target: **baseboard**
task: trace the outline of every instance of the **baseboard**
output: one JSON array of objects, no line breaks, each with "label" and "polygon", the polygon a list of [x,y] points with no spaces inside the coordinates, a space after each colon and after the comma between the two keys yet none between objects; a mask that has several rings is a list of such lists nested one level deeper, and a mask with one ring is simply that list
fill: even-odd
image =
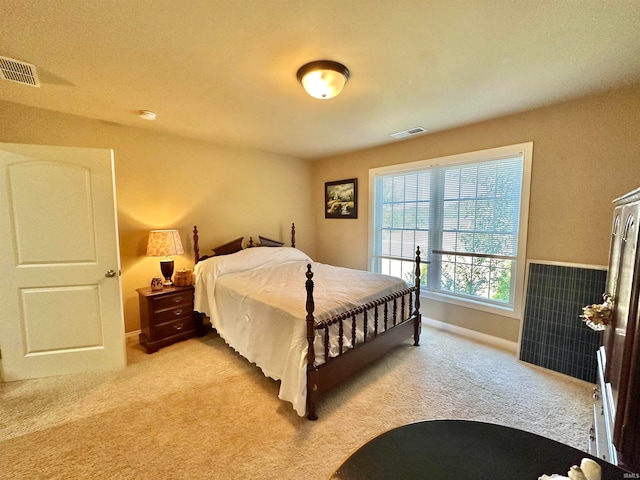
[{"label": "baseboard", "polygon": [[141,330],[135,330],[137,331],[129,332],[125,333],[125,336],[126,344],[134,343],[138,343],[139,339],[139,335],[141,332]]},{"label": "baseboard", "polygon": [[516,354],[518,350],[518,343],[483,333],[447,323],[423,316],[422,319],[424,323],[440,330],[446,331],[491,345],[510,352]]}]

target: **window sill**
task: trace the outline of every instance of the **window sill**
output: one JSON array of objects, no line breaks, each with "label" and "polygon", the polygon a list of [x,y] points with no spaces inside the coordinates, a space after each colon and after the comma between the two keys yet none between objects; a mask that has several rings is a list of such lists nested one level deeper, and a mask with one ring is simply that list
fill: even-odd
[{"label": "window sill", "polygon": [[521,320],[522,316],[521,313],[511,306],[502,306],[489,304],[471,299],[462,298],[430,290],[423,289],[425,290],[421,290],[421,297],[428,299],[472,309],[479,310],[489,313],[519,320]]}]

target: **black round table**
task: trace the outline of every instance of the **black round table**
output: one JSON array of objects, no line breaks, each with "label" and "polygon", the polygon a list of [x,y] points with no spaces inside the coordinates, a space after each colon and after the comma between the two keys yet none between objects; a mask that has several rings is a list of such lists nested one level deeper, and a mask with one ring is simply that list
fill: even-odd
[{"label": "black round table", "polygon": [[390,430],[369,441],[345,459],[330,480],[374,480],[379,479],[400,480],[417,479],[450,480],[536,480],[543,474],[566,474],[572,465],[579,465],[583,458],[590,458],[598,462],[602,469],[602,480],[621,480],[633,477],[627,471],[572,447],[538,435],[512,428],[488,423],[460,420],[434,420],[410,424]]}]

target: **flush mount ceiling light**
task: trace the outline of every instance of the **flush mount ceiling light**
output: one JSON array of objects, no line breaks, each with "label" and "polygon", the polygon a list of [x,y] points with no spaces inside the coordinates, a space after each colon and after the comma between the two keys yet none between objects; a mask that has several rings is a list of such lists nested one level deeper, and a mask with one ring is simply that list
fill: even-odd
[{"label": "flush mount ceiling light", "polygon": [[325,60],[311,62],[304,65],[297,71],[297,78],[309,95],[319,99],[326,99],[333,98],[341,92],[349,77],[350,73],[346,66],[334,61]]}]

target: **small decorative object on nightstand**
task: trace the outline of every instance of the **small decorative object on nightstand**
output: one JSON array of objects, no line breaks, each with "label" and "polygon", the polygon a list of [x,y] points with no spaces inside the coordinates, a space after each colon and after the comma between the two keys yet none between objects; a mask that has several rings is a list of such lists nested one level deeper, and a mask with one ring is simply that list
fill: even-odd
[{"label": "small decorative object on nightstand", "polygon": [[158,291],[163,289],[164,287],[164,282],[162,278],[160,277],[156,277],[152,278],[150,286],[152,291]]},{"label": "small decorative object on nightstand", "polygon": [[182,287],[166,287],[160,291],[154,291],[149,287],[136,289],[139,294],[141,331],[139,336],[140,344],[144,346],[149,354],[155,352],[160,348],[191,337],[204,335],[201,317],[194,313],[193,293],[194,287],[189,285]]}]

